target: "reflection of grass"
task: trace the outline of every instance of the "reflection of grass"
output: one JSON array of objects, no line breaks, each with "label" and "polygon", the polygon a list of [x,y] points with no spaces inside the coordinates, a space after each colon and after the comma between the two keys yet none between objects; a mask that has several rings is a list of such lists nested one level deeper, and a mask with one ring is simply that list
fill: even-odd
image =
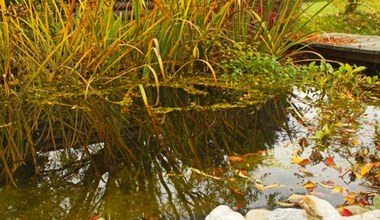
[{"label": "reflection of grass", "polygon": [[[353,14],[344,14],[344,3],[340,0],[339,1],[335,1],[323,10],[319,16],[318,16],[309,24],[308,29],[329,32],[339,32],[359,34],[380,35],[380,28],[378,24],[380,19],[380,16],[376,13],[380,11],[380,2],[376,0],[372,0],[364,1],[362,3]],[[312,1],[304,3],[303,8],[313,4],[307,11],[305,14],[305,17],[312,14],[316,11],[320,9],[328,1]]]}]

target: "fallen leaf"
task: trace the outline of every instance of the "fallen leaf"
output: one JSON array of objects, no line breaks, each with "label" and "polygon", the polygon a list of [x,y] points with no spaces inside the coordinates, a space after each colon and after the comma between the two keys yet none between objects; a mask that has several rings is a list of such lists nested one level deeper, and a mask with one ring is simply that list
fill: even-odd
[{"label": "fallen leaf", "polygon": [[234,187],[229,187],[232,192],[239,195],[244,195],[246,194],[239,189]]},{"label": "fallen leaf", "polygon": [[249,178],[247,174],[247,171],[243,169],[239,169],[238,173],[238,177],[239,176],[243,178]]},{"label": "fallen leaf", "polygon": [[335,167],[336,165],[335,161],[334,163],[334,158],[330,156],[328,157],[326,157],[324,161],[325,165],[331,167]]},{"label": "fallen leaf", "polygon": [[[358,215],[362,214],[371,210],[372,209],[368,207],[364,207],[357,205],[349,205],[351,206],[346,206],[341,208],[340,210],[339,208],[339,212],[341,209],[346,209],[346,211],[349,211],[352,215]],[[348,212],[346,213],[349,214]],[[350,215],[345,215],[348,216]]]},{"label": "fallen leaf", "polygon": [[334,186],[331,191],[334,192],[339,193],[343,192],[343,188],[340,186]]},{"label": "fallen leaf", "polygon": [[300,168],[300,171],[305,174],[305,176],[309,177],[316,176],[317,176],[317,175],[308,171],[304,168]]},{"label": "fallen leaf", "polygon": [[348,193],[345,197],[344,195],[344,200],[349,204],[351,204],[349,205],[355,204],[356,200],[356,198],[358,195],[358,194],[354,192],[352,192]]},{"label": "fallen leaf", "polygon": [[359,143],[357,139],[352,139],[352,143],[355,147],[359,146]]},{"label": "fallen leaf", "polygon": [[373,163],[368,163],[364,165],[361,170],[360,175],[363,176],[369,172],[372,168],[374,165]]},{"label": "fallen leaf", "polygon": [[230,156],[228,157],[229,161],[234,162],[241,162],[245,160],[243,157],[237,156]]},{"label": "fallen leaf", "polygon": [[349,210],[345,208],[340,208],[339,211],[342,216],[347,216],[345,217],[349,216],[352,216],[353,215],[350,210]]},{"label": "fallen leaf", "polygon": [[292,157],[291,160],[292,162],[302,166],[306,166],[306,165],[310,164],[311,160],[310,162],[310,159],[307,158],[303,159],[299,157]]},{"label": "fallen leaf", "polygon": [[264,190],[276,188],[285,187],[285,185],[275,183],[273,184],[265,185],[262,190],[263,191]]},{"label": "fallen leaf", "polygon": [[256,188],[261,191],[263,191],[265,186],[263,184],[255,183]]},{"label": "fallen leaf", "polygon": [[324,188],[332,189],[336,184],[331,180],[327,180],[329,181],[323,181],[319,182],[319,186],[320,185]]},{"label": "fallen leaf", "polygon": [[379,144],[374,147],[378,150],[380,150],[380,144]]},{"label": "fallen leaf", "polygon": [[200,170],[195,168],[191,168],[192,172],[194,172],[206,177],[208,177],[218,180],[222,179],[221,178],[207,174],[202,171],[200,171]]},{"label": "fallen leaf", "polygon": [[317,185],[311,181],[309,180],[308,182],[303,185],[303,187],[309,190],[310,191],[312,191],[315,187],[316,189]]}]

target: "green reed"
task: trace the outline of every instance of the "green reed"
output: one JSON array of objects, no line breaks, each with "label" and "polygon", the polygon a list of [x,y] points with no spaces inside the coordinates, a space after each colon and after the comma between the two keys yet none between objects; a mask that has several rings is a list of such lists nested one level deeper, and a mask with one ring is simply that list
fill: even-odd
[{"label": "green reed", "polygon": [[[114,13],[115,0],[107,1],[73,1],[76,5],[54,0],[40,1],[24,0],[18,5],[6,5],[4,0],[0,0],[1,15],[0,20],[0,73],[2,77],[0,87],[0,101],[3,106],[0,117],[0,161],[1,177],[14,184],[13,174],[31,158],[37,173],[39,169],[38,152],[45,151],[62,147],[66,149],[82,146],[86,152],[86,145],[97,141],[105,143],[106,153],[105,160],[113,161],[120,156],[129,161],[137,160],[130,145],[125,139],[129,134],[139,132],[138,126],[147,127],[158,141],[162,132],[157,124],[158,117],[152,112],[151,107],[160,105],[160,86],[165,85],[171,88],[184,88],[190,90],[198,83],[222,88],[231,93],[242,88],[238,81],[220,80],[219,75],[224,74],[223,62],[228,58],[228,45],[249,45],[255,52],[273,55],[278,59],[287,56],[286,51],[297,43],[301,43],[309,34],[304,34],[298,37],[294,21],[300,16],[297,10],[300,1],[284,0],[280,4],[273,0],[265,1],[248,1],[234,0],[222,1],[196,0],[192,1],[178,0],[156,0],[154,8],[149,8],[144,0],[131,0],[132,8],[128,16],[120,16]],[[259,105],[271,97],[276,89],[266,88],[264,90],[254,89],[255,84],[250,81],[247,88],[252,92],[260,94],[255,102]],[[146,93],[147,86],[155,88],[156,99],[151,101],[152,92]],[[290,87],[283,84],[278,91],[289,91]],[[216,109],[224,106],[215,104],[212,108]],[[247,47],[240,47],[239,51],[244,51]],[[190,154],[198,154],[193,149]]]}]

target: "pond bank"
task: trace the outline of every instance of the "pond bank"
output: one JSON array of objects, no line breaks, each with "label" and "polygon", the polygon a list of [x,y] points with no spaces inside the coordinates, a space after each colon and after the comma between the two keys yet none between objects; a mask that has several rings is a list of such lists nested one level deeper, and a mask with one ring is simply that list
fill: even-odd
[{"label": "pond bank", "polygon": [[[310,219],[333,220],[345,220],[376,219],[380,219],[380,210],[375,210],[371,211],[367,210],[362,210],[361,214],[354,214],[349,211],[351,216],[341,216],[337,210],[329,203],[326,201],[310,195],[302,196],[304,195],[292,195],[288,200],[298,200],[296,203],[302,207],[302,209],[288,208],[279,208],[272,211],[261,209],[255,209],[251,210],[247,213],[245,218],[239,213],[234,211],[227,206],[221,205],[212,210],[205,220],[276,220],[303,220]],[[351,207],[352,210],[363,208],[358,206],[359,207]],[[346,210],[351,210],[347,208]]]}]

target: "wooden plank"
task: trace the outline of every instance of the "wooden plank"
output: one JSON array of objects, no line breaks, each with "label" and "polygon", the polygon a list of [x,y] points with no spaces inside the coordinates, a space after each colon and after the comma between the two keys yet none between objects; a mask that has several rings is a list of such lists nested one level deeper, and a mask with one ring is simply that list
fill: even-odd
[{"label": "wooden plank", "polygon": [[360,35],[352,34],[330,33],[321,34],[319,40],[310,44],[310,47],[324,56],[329,57],[344,59],[369,63],[380,64],[380,36],[376,36]]}]

